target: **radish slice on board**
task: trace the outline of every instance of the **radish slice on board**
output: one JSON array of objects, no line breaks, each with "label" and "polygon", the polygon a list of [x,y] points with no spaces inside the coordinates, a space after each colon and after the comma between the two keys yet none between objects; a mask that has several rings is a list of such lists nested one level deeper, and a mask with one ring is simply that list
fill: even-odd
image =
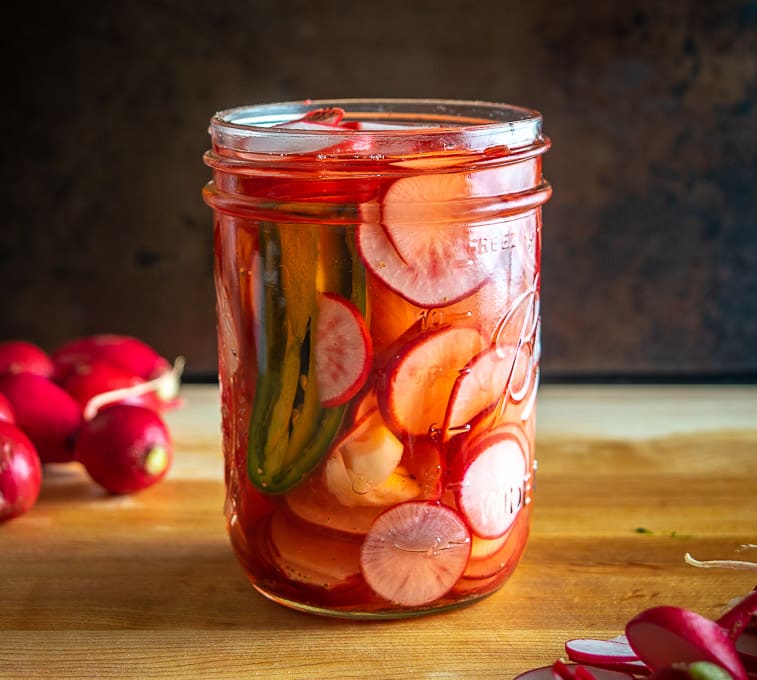
[{"label": "radish slice on board", "polygon": [[456,380],[470,359],[481,351],[484,340],[476,329],[465,327],[446,327],[416,337],[408,342],[387,367],[385,379],[378,387],[379,406],[389,426],[399,433],[413,435],[428,435],[433,428],[441,428],[451,393]]},{"label": "radish slice on board", "polygon": [[[514,680],[559,680],[564,677],[571,678],[578,680],[582,677],[587,678],[593,678],[596,680],[633,680],[633,676],[623,672],[578,665],[568,664],[563,664],[564,668],[572,675],[563,676],[556,673],[553,666],[547,666],[530,670],[517,676]],[[579,668],[584,670],[583,676],[576,674]],[[587,671],[591,675],[586,675]]]},{"label": "radish slice on board", "polygon": [[591,664],[597,663],[601,664],[625,661],[637,661],[639,657],[627,641],[623,642],[616,640],[580,639],[573,639],[565,642],[565,650],[571,660]]},{"label": "radish slice on board", "polygon": [[587,639],[574,639],[566,642],[565,647],[568,658],[575,662],[618,671],[625,671],[637,674],[647,674],[651,671],[646,664],[640,660],[628,643],[625,636],[619,636],[609,640]]},{"label": "radish slice on board", "polygon": [[461,459],[456,476],[455,486],[458,506],[474,533],[483,538],[496,538],[503,535],[510,527],[525,503],[526,497],[525,487],[528,475],[527,456],[519,440],[508,431],[503,429],[482,437],[460,453]]},{"label": "radish slice on board", "polygon": [[462,519],[452,509],[430,502],[414,501],[398,505],[381,514],[374,523],[363,544],[361,552],[361,569],[366,582],[381,597],[402,606],[420,606],[438,599],[447,593],[463,573],[470,553],[470,536]]},{"label": "radish slice on board", "polygon": [[752,619],[757,619],[757,590],[753,590],[747,595],[739,600],[717,619],[717,623],[726,630],[731,638],[736,638],[746,627]]},{"label": "radish slice on board", "polygon": [[746,672],[733,643],[721,626],[715,622],[689,610],[671,606],[660,606],[643,611],[628,622],[626,632],[629,643],[638,656],[643,661],[654,671],[667,667],[674,663],[690,663],[698,661],[708,661],[720,666],[729,672],[735,680],[747,680]]},{"label": "radish slice on board", "polygon": [[321,401],[324,406],[334,406],[345,403],[358,392],[365,382],[369,374],[372,358],[372,349],[370,336],[360,311],[349,301],[333,293],[325,293],[320,296],[315,337],[315,356],[316,378]]}]

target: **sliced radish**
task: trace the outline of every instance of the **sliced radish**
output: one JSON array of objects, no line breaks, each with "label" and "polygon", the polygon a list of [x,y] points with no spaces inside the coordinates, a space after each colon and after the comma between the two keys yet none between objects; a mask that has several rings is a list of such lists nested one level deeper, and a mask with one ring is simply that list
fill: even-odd
[{"label": "sliced radish", "polygon": [[414,501],[395,506],[379,516],[366,537],[361,550],[361,570],[368,585],[381,597],[402,606],[415,607],[430,603],[445,595],[462,575],[470,553],[470,536],[464,523],[457,513],[447,507],[428,502]]},{"label": "sliced radish", "polygon": [[466,297],[478,289],[497,268],[506,269],[512,242],[511,224],[507,221],[476,225],[468,223],[470,207],[466,200],[478,196],[492,196],[492,187],[475,173],[441,173],[420,175],[398,179],[385,193],[380,208],[380,218],[376,217],[372,206],[367,206],[357,233],[358,248],[367,268],[406,300],[421,307],[447,306]]},{"label": "sliced radish", "polygon": [[477,355],[464,367],[456,381],[452,391],[447,411],[444,418],[443,435],[444,439],[469,430],[473,419],[494,407],[505,394],[516,367],[516,347],[498,348],[488,348]]},{"label": "sliced radish", "polygon": [[327,488],[322,474],[314,474],[283,496],[289,510],[301,520],[337,532],[358,535],[364,535],[368,532],[372,523],[380,513],[386,510],[385,506],[378,505],[345,507]]},{"label": "sliced radish", "polygon": [[475,535],[472,535],[471,553],[470,560],[485,560],[494,555],[502,548],[508,539],[509,535],[507,533],[497,538],[491,539],[481,538]]},{"label": "sliced radish", "polygon": [[627,641],[590,639],[572,639],[565,642],[565,650],[571,660],[591,664],[603,664],[635,661],[639,660],[638,656]]},{"label": "sliced radish", "polygon": [[372,360],[372,344],[365,322],[357,307],[348,300],[334,293],[322,293],[319,299],[318,314],[315,337],[315,355],[316,379],[321,401],[324,406],[334,406],[345,403],[359,391],[368,377]]},{"label": "sliced radish", "polygon": [[[561,675],[556,672],[553,665],[530,670],[517,676],[514,680],[559,680],[562,678],[574,678],[578,680],[582,678],[593,678],[596,680],[633,680],[633,676],[627,673],[599,668],[590,668],[586,666],[567,664],[562,664],[571,675]],[[583,672],[583,676],[576,674],[579,672]],[[589,675],[585,675],[588,671]]]},{"label": "sliced radish", "polygon": [[476,329],[465,327],[448,327],[423,334],[408,342],[386,369],[385,381],[378,386],[379,405],[389,425],[398,432],[413,435],[426,435],[442,427],[448,402],[455,382],[470,359],[481,351],[484,340]]},{"label": "sliced radish", "polygon": [[717,619],[717,623],[726,630],[729,636],[733,639],[737,638],[741,632],[745,629],[752,619],[757,619],[757,590],[753,590],[743,598],[740,599]]},{"label": "sliced radish", "polygon": [[370,412],[378,408],[376,393],[375,388],[370,388],[361,395],[358,395],[352,403],[349,410],[348,420],[355,424]]},{"label": "sliced radish", "polygon": [[288,578],[299,582],[330,589],[359,574],[360,568],[360,546],[358,542],[328,536],[322,533],[314,533],[311,527],[303,527],[287,520],[283,513],[276,513],[272,518],[270,530],[272,543],[276,554],[276,562]]},{"label": "sliced radish", "polygon": [[[515,569],[525,550],[530,529],[530,514],[528,508],[519,514],[518,519],[504,535],[497,539],[483,539],[473,536],[471,557],[462,577],[467,580],[480,580],[495,577],[500,583]],[[494,547],[501,542],[499,548]]]},{"label": "sliced radish", "polygon": [[744,631],[735,639],[735,647],[744,666],[750,672],[757,673],[757,631]]},{"label": "sliced radish", "polygon": [[444,455],[438,443],[428,438],[419,438],[411,437],[406,440],[401,461],[401,465],[410,473],[419,487],[418,499],[431,500],[438,500],[442,494],[443,478],[445,471]]},{"label": "sliced radish", "polygon": [[453,483],[459,508],[474,533],[483,538],[496,538],[503,535],[512,524],[526,501],[526,484],[529,474],[528,455],[520,441],[506,429],[480,438],[462,450]]},{"label": "sliced radish", "polygon": [[724,630],[715,622],[689,610],[671,606],[660,606],[643,611],[628,622],[626,632],[629,643],[638,656],[643,661],[654,671],[667,667],[674,663],[692,663],[698,661],[708,661],[720,666],[729,672],[735,680],[747,680],[746,672],[733,643]]},{"label": "sliced radish", "polygon": [[411,232],[403,241],[408,241],[413,238],[417,239],[416,249],[421,253],[426,250],[425,254],[415,254],[408,260],[400,254],[385,229],[380,224],[365,222],[358,227],[357,242],[360,254],[368,270],[384,282],[389,288],[409,302],[420,307],[447,306],[470,295],[482,285],[488,276],[488,270],[470,266],[471,258],[467,256],[454,258],[454,254],[467,247],[467,231],[454,232],[448,226],[445,233],[439,233],[441,229],[419,226],[406,228]]}]

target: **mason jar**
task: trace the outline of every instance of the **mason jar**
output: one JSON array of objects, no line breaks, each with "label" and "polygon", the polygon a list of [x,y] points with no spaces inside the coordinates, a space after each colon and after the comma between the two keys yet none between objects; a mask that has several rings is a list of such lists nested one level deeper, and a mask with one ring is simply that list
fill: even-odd
[{"label": "mason jar", "polygon": [[225,510],[232,547],[255,589],[268,598],[297,610],[351,618],[393,618],[430,613],[474,602],[499,590],[518,564],[527,543],[533,495],[535,403],[539,379],[541,208],[552,192],[542,175],[542,155],[549,147],[538,111],[481,101],[393,100],[308,101],[239,107],[214,114],[210,124],[211,149],[203,157],[213,174],[202,195],[214,214],[219,370],[227,498]]}]

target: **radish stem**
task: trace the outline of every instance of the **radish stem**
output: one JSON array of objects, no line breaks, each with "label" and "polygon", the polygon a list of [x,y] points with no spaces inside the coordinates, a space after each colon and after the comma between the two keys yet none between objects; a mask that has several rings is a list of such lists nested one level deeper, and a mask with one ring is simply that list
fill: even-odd
[{"label": "radish stem", "polygon": [[184,356],[178,356],[171,369],[151,380],[131,386],[101,393],[91,398],[84,407],[83,416],[85,421],[91,420],[103,406],[127,398],[156,391],[162,400],[167,400],[177,397],[180,380],[185,364]]}]

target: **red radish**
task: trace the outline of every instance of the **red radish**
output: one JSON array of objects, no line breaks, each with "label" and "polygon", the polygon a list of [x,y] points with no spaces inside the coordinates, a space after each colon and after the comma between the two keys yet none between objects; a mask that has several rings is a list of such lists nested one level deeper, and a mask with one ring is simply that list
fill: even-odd
[{"label": "red radish", "polygon": [[514,376],[516,366],[517,346],[486,349],[474,357],[462,370],[454,385],[444,420],[443,437],[447,439],[456,434],[467,431],[476,417],[491,410],[507,392],[508,384],[519,377]]},{"label": "red radish", "polygon": [[372,359],[372,348],[370,336],[364,320],[358,309],[348,300],[334,293],[324,293],[319,297],[318,314],[315,336],[315,357],[316,379],[321,402],[325,406],[335,406],[346,402],[358,393],[369,375]]},{"label": "red radish", "polygon": [[757,618],[757,590],[753,590],[746,596],[742,598],[725,612],[717,619],[717,623],[726,630],[728,634],[732,639],[736,639],[752,620]]},{"label": "red radish", "polygon": [[382,200],[379,218],[365,205],[364,220],[357,232],[358,248],[367,268],[396,292],[410,302],[422,307],[447,306],[475,292],[507,257],[512,244],[511,225],[505,221],[483,225],[465,224],[466,200],[484,193],[490,195],[487,188],[471,173],[445,173],[421,175],[399,179],[390,186]]},{"label": "red radish", "polygon": [[625,671],[637,674],[648,674],[650,671],[646,664],[640,660],[628,643],[626,637],[624,635],[608,640],[586,639],[575,639],[565,642],[565,648],[569,659],[575,662],[612,670]]},{"label": "red radish", "polygon": [[31,373],[49,378],[53,375],[54,367],[53,362],[46,352],[34,343],[18,340],[0,342],[0,375],[8,373]]},{"label": "red radish", "polygon": [[[593,678],[596,680],[633,680],[633,676],[623,672],[602,669],[570,664],[563,664],[564,668],[572,675],[563,675],[557,674],[562,671],[556,671],[553,665],[530,670],[517,676],[514,680],[559,680],[562,678],[573,678],[580,680],[581,677],[586,678]],[[577,669],[582,668],[583,676],[576,675]],[[590,673],[587,677],[586,673]]]},{"label": "red radish", "polygon": [[441,429],[452,390],[458,377],[471,358],[481,351],[484,341],[478,330],[468,327],[459,326],[443,328],[420,335],[408,342],[385,369],[385,379],[379,384],[377,393],[380,407],[388,424],[400,434],[415,435],[426,435]]},{"label": "red radish", "polygon": [[474,533],[482,538],[497,538],[506,532],[526,503],[526,486],[529,476],[528,455],[521,442],[508,428],[501,428],[474,441],[460,452],[452,484],[456,491],[458,506]]},{"label": "red radish", "polygon": [[470,536],[462,519],[450,508],[432,502],[412,501],[397,505],[380,515],[374,522],[361,548],[361,570],[368,585],[381,597],[402,606],[415,607],[427,604],[444,596],[462,575],[470,553]]},{"label": "red radish", "polygon": [[0,376],[0,390],[10,401],[17,425],[32,441],[42,462],[49,463],[68,462],[74,460],[74,442],[82,422],[82,409],[72,396],[61,387],[45,377],[29,373],[19,373]]},{"label": "red radish", "polygon": [[69,372],[80,364],[96,360],[107,361],[132,374],[146,380],[152,379],[171,370],[171,364],[154,349],[143,341],[131,336],[116,334],[96,334],[69,341],[53,352],[52,359],[55,365],[55,381],[62,381]]},{"label": "red radish", "polygon": [[715,622],[689,610],[671,606],[660,606],[643,611],[630,620],[626,626],[626,633],[629,643],[639,657],[643,661],[655,672],[675,663],[691,663],[699,661],[708,661],[722,667],[733,676],[733,680],[747,680],[746,672],[733,643],[724,630]]},{"label": "red radish", "polygon": [[60,382],[61,386],[78,401],[83,408],[91,398],[99,394],[116,389],[127,387],[144,382],[143,379],[115,365],[108,361],[92,359],[80,363],[74,366]]},{"label": "red radish", "polygon": [[565,643],[566,652],[571,660],[590,664],[599,663],[609,663],[621,661],[638,661],[638,656],[629,644],[624,635],[610,640],[586,639],[572,639]]},{"label": "red radish", "polygon": [[172,463],[172,444],[166,426],[158,414],[150,409],[132,405],[116,404],[99,411],[95,417],[83,425],[76,442],[76,459],[82,463],[91,477],[109,492],[118,494],[131,493],[153,485],[164,477]]},{"label": "red radish", "polygon": [[170,371],[161,373],[151,380],[145,380],[107,361],[93,359],[80,363],[73,367],[62,381],[62,386],[84,407],[84,418],[89,421],[98,410],[109,404],[118,403],[125,403],[144,406],[160,412],[178,406],[180,402],[176,395],[184,362],[180,356]]},{"label": "red radish", "polygon": [[[498,539],[482,539],[473,537],[471,556],[463,574],[464,579],[472,581],[478,581],[495,577],[501,582],[515,569],[525,550],[530,529],[530,508],[526,508],[520,515],[518,519],[506,534]],[[500,546],[495,545],[501,541]]]},{"label": "red radish", "polygon": [[39,495],[41,483],[41,464],[37,453],[31,441],[20,429],[7,422],[0,422],[0,522],[20,516],[34,506]]},{"label": "red radish", "polygon": [[0,421],[15,424],[15,416],[12,409],[11,403],[3,393],[0,393]]},{"label": "red radish", "polygon": [[735,646],[741,660],[747,670],[753,673],[757,673],[757,631],[744,631],[735,639]]},{"label": "red radish", "polygon": [[[476,291],[486,280],[488,273],[477,268],[468,266],[468,262],[453,257],[454,251],[465,248],[465,232],[458,234],[449,233],[437,234],[438,230],[418,227],[408,227],[410,234],[408,238],[416,237],[421,242],[417,245],[418,251],[433,250],[420,255],[414,255],[408,260],[400,254],[382,225],[366,221],[358,227],[357,242],[361,257],[367,269],[378,278],[389,288],[409,302],[420,307],[438,307],[450,305]],[[443,247],[433,248],[434,242],[438,242]],[[454,258],[449,262],[446,258]]]},{"label": "red radish", "polygon": [[[319,151],[325,153],[337,153],[347,151],[357,152],[370,150],[370,139],[363,136],[356,136],[350,132],[358,129],[354,123],[341,123],[344,111],[335,106],[308,111],[302,118],[271,126],[268,133],[254,139],[251,150],[258,153],[311,153]],[[277,129],[287,131],[280,136],[269,132]],[[338,134],[341,129],[345,134]],[[329,140],[325,145],[324,139]]]}]

